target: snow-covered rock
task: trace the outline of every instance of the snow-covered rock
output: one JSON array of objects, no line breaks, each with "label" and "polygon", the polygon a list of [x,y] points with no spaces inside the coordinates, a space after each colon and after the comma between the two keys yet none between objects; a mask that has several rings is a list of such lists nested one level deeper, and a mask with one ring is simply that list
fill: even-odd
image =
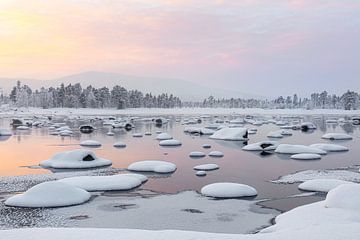
[{"label": "snow-covered rock", "polygon": [[114,136],[116,134],[114,132],[110,131],[105,134],[109,136]]},{"label": "snow-covered rock", "polygon": [[139,174],[116,174],[118,175],[102,176],[81,176],[66,178],[57,181],[59,181],[83,189],[87,191],[111,191],[116,190],[120,191],[133,189],[139,186],[144,182],[147,181],[147,177],[143,175]]},{"label": "snow-covered rock", "polygon": [[328,133],[322,136],[323,139],[334,140],[351,140],[352,138],[353,137],[349,135],[344,133]]},{"label": "snow-covered rock", "polygon": [[203,143],[202,148],[207,149],[211,148],[211,145],[209,144],[204,144]]},{"label": "snow-covered rock", "polygon": [[208,135],[212,135],[215,131],[211,129],[202,127],[186,127],[184,130],[185,133],[193,134]]},{"label": "snow-covered rock", "polygon": [[92,151],[80,149],[75,150],[67,151],[55,154],[51,159],[40,162],[40,166],[48,168],[80,169],[81,168],[91,168],[107,166],[111,165],[113,163],[109,160],[100,158],[98,158]]},{"label": "snow-covered rock", "polygon": [[321,155],[312,153],[299,153],[301,154],[297,154],[291,155],[291,159],[300,160],[312,160],[321,159]]},{"label": "snow-covered rock", "polygon": [[360,184],[343,184],[329,191],[327,195],[326,199],[324,202],[324,206],[327,208],[333,208],[344,209],[352,211],[356,211],[358,214],[360,210],[360,204],[359,206],[360,198]]},{"label": "snow-covered rock", "polygon": [[258,195],[256,189],[250,186],[243,184],[226,182],[223,182],[219,183],[215,183],[204,186],[201,190],[201,194],[205,196],[217,198],[235,198],[246,197],[254,196]]},{"label": "snow-covered rock", "polygon": [[10,130],[6,129],[0,129],[0,136],[11,136],[12,134]]},{"label": "snow-covered rock", "polygon": [[189,153],[189,156],[192,157],[197,158],[204,157],[207,155],[205,153],[198,151],[193,151]]},{"label": "snow-covered rock", "polygon": [[206,176],[207,175],[206,171],[197,171],[196,174],[196,176]]},{"label": "snow-covered rock", "polygon": [[159,134],[156,136],[157,141],[158,140],[168,140],[174,138],[169,134],[164,132]]},{"label": "snow-covered rock", "polygon": [[194,170],[208,171],[213,170],[219,169],[219,166],[216,164],[204,164],[202,165],[198,165],[194,167]]},{"label": "snow-covered rock", "polygon": [[143,137],[143,134],[141,133],[133,133],[132,136],[138,138]]},{"label": "snow-covered rock", "polygon": [[284,144],[280,144],[275,150],[276,153],[287,154],[293,154],[308,153],[312,153],[319,154],[323,155],[327,153],[327,152],[318,148],[311,147],[303,145]]},{"label": "snow-covered rock", "polygon": [[248,151],[269,151],[274,150],[278,147],[279,143],[276,141],[262,141],[260,142],[249,144],[243,147],[242,149]]},{"label": "snow-covered rock", "polygon": [[224,155],[224,153],[219,151],[211,151],[208,155],[211,157],[223,157]]},{"label": "snow-covered rock", "polygon": [[100,147],[101,145],[101,143],[95,140],[84,140],[86,141],[82,141],[80,144],[81,146],[94,147]]},{"label": "snow-covered rock", "polygon": [[126,146],[127,145],[123,142],[119,142],[121,141],[114,143],[113,146],[117,148],[125,148]]},{"label": "snow-covered rock", "polygon": [[280,131],[271,131],[273,132],[269,132],[267,135],[267,137],[272,138],[283,138],[283,136]]},{"label": "snow-covered rock", "polygon": [[314,180],[309,180],[302,183],[297,187],[301,190],[307,191],[322,192],[328,192],[333,189],[343,184],[353,184],[353,182],[346,181],[335,179],[312,179]]},{"label": "snow-covered rock", "polygon": [[302,131],[314,130],[318,128],[316,126],[314,123],[310,122],[304,122],[302,123],[301,123],[300,127]]},{"label": "snow-covered rock", "polygon": [[141,161],[135,162],[129,165],[127,169],[131,171],[154,172],[157,173],[171,173],[175,171],[176,169],[176,165],[172,163],[164,161],[154,160],[147,160],[145,161]]},{"label": "snow-covered rock", "polygon": [[313,144],[309,146],[312,147],[318,148],[325,151],[330,152],[339,152],[346,151],[350,150],[346,147],[341,145],[334,144],[320,143],[316,143],[318,144]]},{"label": "snow-covered rock", "polygon": [[225,127],[217,131],[209,137],[212,139],[227,140],[234,141],[243,141],[248,139],[248,133],[247,128],[231,128]]},{"label": "snow-covered rock", "polygon": [[15,128],[18,130],[27,130],[31,129],[27,126],[19,126]]},{"label": "snow-covered rock", "polygon": [[9,206],[18,207],[28,207],[32,208],[43,207],[61,207],[74,205],[81,204],[89,200],[91,196],[88,192],[82,189],[63,183],[56,181],[51,181],[38,184],[21,194],[16,195],[9,198],[5,201],[5,205]]},{"label": "snow-covered rock", "polygon": [[174,139],[170,139],[168,140],[163,140],[159,142],[159,145],[162,146],[180,146],[183,144],[178,140]]}]

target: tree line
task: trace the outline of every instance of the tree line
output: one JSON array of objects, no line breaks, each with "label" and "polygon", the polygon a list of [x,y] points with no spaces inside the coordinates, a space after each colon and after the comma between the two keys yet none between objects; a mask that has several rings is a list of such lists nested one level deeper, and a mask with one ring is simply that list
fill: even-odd
[{"label": "tree line", "polygon": [[154,95],[150,93],[143,93],[137,90],[127,90],[126,88],[119,86],[115,86],[110,90],[108,87],[96,88],[89,86],[83,89],[80,83],[66,85],[62,84],[58,87],[42,88],[34,91],[27,85],[22,85],[19,80],[16,85],[12,89],[9,96],[1,96],[2,102],[11,104],[17,107],[29,107],[52,108],[116,108],[120,109],[131,108],[138,108],[142,107],[147,108],[173,108],[182,106],[181,100],[177,97],[171,94],[164,93],[158,95]]},{"label": "tree line", "polygon": [[184,107],[217,108],[258,108],[271,109],[275,108],[286,109],[296,108],[311,109],[340,109],[351,110],[360,109],[360,97],[359,93],[349,90],[341,95],[331,94],[325,91],[318,93],[314,93],[307,97],[301,98],[296,94],[284,97],[280,96],[271,100],[265,99],[222,98],[221,99],[210,96],[202,101],[196,101],[186,102],[182,101],[177,97],[171,94],[163,93],[158,95],[154,95],[150,93],[143,93],[137,90],[127,90],[126,88],[116,85],[110,90],[108,87],[96,88],[89,86],[83,89],[80,83],[66,85],[62,84],[59,87],[41,88],[34,91],[26,84],[22,85],[19,80],[8,96],[1,94],[0,99],[0,104],[10,104],[17,107],[64,108],[116,108],[120,109],[131,108],[173,108]]}]

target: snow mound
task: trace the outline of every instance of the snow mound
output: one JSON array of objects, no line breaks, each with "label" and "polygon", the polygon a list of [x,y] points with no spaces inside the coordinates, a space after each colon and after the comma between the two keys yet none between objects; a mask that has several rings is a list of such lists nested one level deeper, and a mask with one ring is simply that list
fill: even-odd
[{"label": "snow mound", "polygon": [[241,149],[248,151],[267,151],[274,150],[278,147],[279,143],[276,141],[260,141],[262,142],[253,143],[245,146]]},{"label": "snow mound", "polygon": [[330,152],[339,152],[346,151],[350,150],[346,147],[341,145],[334,144],[318,143],[317,144],[313,144],[309,146],[312,147],[318,148],[325,151]]},{"label": "snow mound", "polygon": [[282,144],[281,144],[275,149],[275,153],[286,154],[293,154],[310,153],[319,154],[323,155],[327,153],[327,152],[318,148],[311,147],[303,145]]},{"label": "snow mound", "polygon": [[210,157],[223,157],[224,155],[224,153],[219,151],[211,151],[209,154]]},{"label": "snow mound", "polygon": [[352,138],[353,137],[349,135],[344,133],[328,133],[322,136],[323,139],[334,140],[351,140]]},{"label": "snow mound", "polygon": [[359,203],[360,201],[360,184],[343,184],[329,191],[327,195],[326,199],[324,202],[324,206],[327,208],[337,208],[350,210],[352,211],[356,211],[359,215],[360,207]]},{"label": "snow mound", "polygon": [[41,207],[61,207],[81,204],[89,200],[91,196],[88,192],[82,189],[63,183],[55,181],[45,182],[37,185],[31,188],[24,193],[13,196],[9,198],[5,201],[5,205],[9,206],[18,207],[28,207],[32,208]]},{"label": "snow mound", "polygon": [[113,163],[109,160],[100,158],[98,158],[92,151],[80,149],[68,151],[58,153],[54,155],[51,159],[40,162],[40,166],[48,168],[78,169],[83,168],[91,168],[107,166],[111,165]]},{"label": "snow mound", "polygon": [[11,136],[12,134],[10,130],[6,129],[0,129],[0,136]]},{"label": "snow mound", "polygon": [[198,165],[194,167],[194,170],[209,171],[219,169],[219,166],[216,164],[205,164],[201,165]]},{"label": "snow mound", "polygon": [[302,171],[295,173],[287,175],[281,177],[277,180],[271,181],[274,183],[288,183],[290,184],[299,182],[303,182],[308,180],[319,179],[335,179],[354,182],[360,182],[360,173],[346,170],[305,170],[307,171]]},{"label": "snow mound", "polygon": [[248,133],[247,128],[231,128],[225,127],[217,131],[209,137],[212,139],[227,140],[234,141],[243,141],[248,139]]},{"label": "snow mound", "polygon": [[86,141],[82,141],[80,144],[81,146],[94,147],[100,147],[101,145],[101,143],[97,141],[93,140],[84,140]]},{"label": "snow mound", "polygon": [[127,145],[123,142],[117,142],[113,144],[114,147],[121,148],[125,148],[126,146]]},{"label": "snow mound", "polygon": [[141,161],[130,164],[127,169],[131,171],[154,172],[157,173],[171,173],[175,171],[176,169],[176,165],[172,163],[164,161],[154,160],[147,160],[145,161]]},{"label": "snow mound", "polygon": [[190,152],[189,155],[190,157],[197,158],[205,157],[207,155],[205,153],[198,151],[192,151],[194,152]]},{"label": "snow mound", "polygon": [[292,159],[299,160],[312,160],[321,159],[321,155],[317,154],[303,153],[299,154],[296,154],[291,156]]},{"label": "snow mound", "polygon": [[166,133],[161,133],[157,135],[156,139],[159,140],[168,140],[173,138],[170,134]]},{"label": "snow mound", "polygon": [[207,175],[206,171],[197,171],[196,174],[196,176],[206,176]]},{"label": "snow mound", "polygon": [[183,144],[178,140],[174,139],[170,139],[168,140],[163,140],[159,142],[159,145],[162,146],[179,146]]},{"label": "snow mound", "polygon": [[335,179],[312,179],[314,180],[309,180],[302,183],[297,187],[301,190],[307,191],[322,192],[328,192],[333,189],[343,184],[353,184],[353,182],[346,181]]},{"label": "snow mound", "polygon": [[243,184],[235,183],[224,182],[220,183],[215,183],[204,186],[201,190],[201,194],[205,196],[217,198],[235,198],[246,197],[254,196],[258,195],[256,189],[250,186]]},{"label": "snow mound", "polygon": [[147,181],[147,177],[143,175],[137,174],[117,174],[119,175],[103,176],[82,176],[66,178],[57,181],[59,181],[83,189],[87,191],[111,191],[116,190],[120,191],[133,189],[139,186],[144,182]]}]

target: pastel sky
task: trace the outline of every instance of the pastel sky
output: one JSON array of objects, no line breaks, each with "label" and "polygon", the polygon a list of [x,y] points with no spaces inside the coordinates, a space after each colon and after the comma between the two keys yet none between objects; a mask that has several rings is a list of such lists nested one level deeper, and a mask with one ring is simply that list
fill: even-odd
[{"label": "pastel sky", "polygon": [[102,71],[147,76],[172,77],[223,88],[264,95],[269,95],[270,91],[275,94],[289,94],[295,92],[302,94],[324,89],[336,93],[349,89],[360,90],[360,0],[159,0],[0,0],[0,77],[18,77],[50,79],[84,71]]}]

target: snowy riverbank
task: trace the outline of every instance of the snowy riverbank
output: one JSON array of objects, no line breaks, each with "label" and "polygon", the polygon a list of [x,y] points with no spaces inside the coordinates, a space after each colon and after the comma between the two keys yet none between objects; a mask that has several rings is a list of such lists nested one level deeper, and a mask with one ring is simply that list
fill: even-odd
[{"label": "snowy riverbank", "polygon": [[190,115],[213,114],[241,114],[248,115],[246,114],[259,115],[347,115],[349,116],[360,115],[360,110],[353,110],[349,111],[341,109],[315,109],[311,110],[301,109],[271,109],[249,108],[244,109],[240,108],[174,108],[170,109],[158,108],[140,108],[118,109],[110,109],[74,108],[54,108],[50,109],[34,108],[12,108],[13,109],[2,108],[0,114],[1,115],[64,115],[68,116],[89,115],[161,115]]}]

